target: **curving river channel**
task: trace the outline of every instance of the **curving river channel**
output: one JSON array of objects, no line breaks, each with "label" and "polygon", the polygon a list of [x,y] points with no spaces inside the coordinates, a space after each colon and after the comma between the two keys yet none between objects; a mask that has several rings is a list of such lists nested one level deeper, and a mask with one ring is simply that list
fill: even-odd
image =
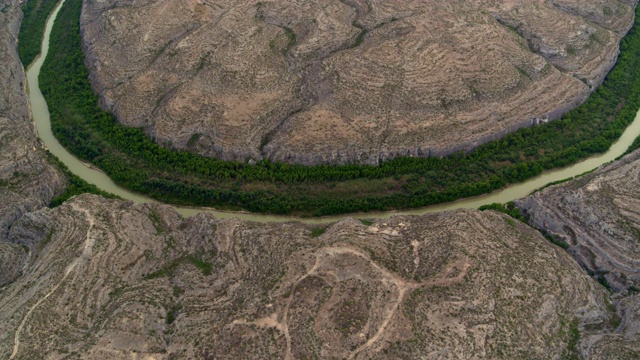
[{"label": "curving river channel", "polygon": [[[485,204],[498,203],[505,203],[526,196],[535,190],[549,183],[583,174],[611,161],[623,154],[640,134],[640,110],[634,121],[625,131],[621,137],[606,153],[594,156],[566,168],[549,171],[519,184],[514,184],[492,193],[476,197],[464,199],[449,203],[412,210],[374,213],[364,213],[317,218],[300,218],[237,212],[228,212],[207,208],[197,208],[175,207],[180,214],[187,217],[203,212],[209,212],[220,218],[233,218],[261,222],[272,222],[299,221],[309,223],[326,223],[338,221],[347,217],[360,218],[387,218],[395,215],[404,214],[415,215],[464,208],[471,208],[475,209]],[[41,53],[27,70],[27,91],[31,105],[32,115],[40,138],[48,150],[65,164],[71,172],[101,189],[137,203],[157,201],[143,195],[135,193],[117,185],[103,172],[83,162],[67,151],[52,134],[49,111],[38,84],[38,77],[49,48],[49,38],[54,21],[64,0],[57,5],[47,22],[42,44]]]}]

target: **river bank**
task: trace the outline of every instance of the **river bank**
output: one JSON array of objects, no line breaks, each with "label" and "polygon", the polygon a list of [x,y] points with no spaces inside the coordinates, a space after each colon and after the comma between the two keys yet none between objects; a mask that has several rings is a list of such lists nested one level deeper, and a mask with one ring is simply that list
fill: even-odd
[{"label": "river bank", "polygon": [[[628,147],[640,133],[640,123],[637,116],[636,116],[632,126],[628,127],[619,141],[606,153],[580,163],[576,164],[565,169],[542,173],[544,166],[540,166],[536,167],[530,164],[525,164],[524,168],[522,163],[513,165],[513,168],[525,169],[528,173],[529,177],[537,172],[543,174],[526,181],[512,186],[506,187],[499,191],[493,192],[487,195],[473,197],[447,204],[414,210],[404,211],[376,212],[376,206],[370,206],[370,202],[377,200],[365,197],[366,206],[356,207],[352,210],[369,210],[369,212],[357,215],[363,217],[381,217],[390,216],[401,213],[415,214],[459,208],[476,208],[482,205],[489,203],[499,202],[504,203],[526,195],[532,191],[549,183],[581,174],[614,159],[624,153]],[[117,185],[107,176],[103,173],[89,169],[78,159],[65,150],[56,139],[53,135],[49,122],[49,115],[46,103],[40,93],[40,88],[35,89],[29,93],[32,100],[32,107],[34,110],[34,118],[38,126],[40,135],[43,140],[52,153],[63,161],[73,173],[104,190],[115,194],[123,198],[132,200],[138,202],[147,202],[152,200],[148,197],[142,196]],[[405,207],[420,203],[416,201],[421,194],[423,200],[433,201],[433,198],[442,200],[446,200],[452,197],[451,192],[447,195],[438,197],[437,193],[430,192],[424,193],[424,185],[418,184],[419,188],[412,192],[391,196],[400,196],[401,199],[405,199]],[[241,216],[251,220],[261,219],[258,221],[288,221],[296,218],[295,217],[262,215],[232,212],[221,212],[217,211],[217,216],[226,217],[232,217]],[[480,183],[485,184],[481,186],[474,185],[461,194],[466,194],[477,195],[478,191],[483,192],[489,192],[499,185],[504,185],[507,181],[495,178],[495,170],[494,173],[493,182],[487,183],[487,179]],[[44,57],[41,58],[29,68],[28,77],[30,84],[36,84]],[[262,203],[276,200],[280,201],[287,200],[280,198],[273,200],[278,193],[285,192],[287,188],[295,185],[286,185],[281,189],[275,189],[276,193],[266,193],[262,192]],[[53,22],[53,17],[47,24],[47,29],[42,53],[44,54],[48,51],[49,39]],[[438,169],[439,165],[448,165],[449,159],[432,159],[430,165],[432,169]],[[191,208],[187,206],[179,209],[185,215],[192,215],[200,211],[201,208]],[[347,201],[343,199],[334,199],[341,195],[334,185],[333,189],[337,194],[332,198],[326,199],[320,198],[313,200],[321,206],[322,200]],[[320,219],[310,220],[311,221],[330,222],[345,216],[338,216],[336,217],[324,217]],[[161,200],[166,200],[168,194],[151,191],[151,193]],[[105,159],[114,160],[114,158],[109,158],[107,153],[107,155],[97,159],[98,166],[106,163]],[[513,140],[513,136],[497,141],[508,145]],[[577,157],[569,153],[560,160],[565,162],[570,161],[572,157]],[[406,184],[410,175],[400,176],[398,183],[403,182]],[[223,197],[225,193],[217,188],[214,190],[206,190],[216,192],[219,198]],[[504,169],[498,169],[509,175],[513,176],[513,171],[508,171]],[[188,188],[189,192],[199,193],[197,188]],[[138,171],[138,169],[133,169],[130,166],[122,171]],[[477,154],[472,153],[466,157],[473,159]],[[421,161],[418,159],[407,159],[408,162],[415,161]],[[374,179],[370,182],[383,182],[379,179]],[[87,136],[95,135],[95,132],[88,132]],[[456,173],[450,173],[449,178],[454,177]],[[562,150],[556,157],[564,154]],[[418,183],[425,177],[420,177],[417,182]],[[458,196],[462,193],[458,187]],[[183,155],[190,159],[190,155],[178,154]],[[105,169],[106,173],[110,173],[109,169]],[[119,175],[119,178],[122,182],[123,177]],[[139,185],[132,188],[140,189]],[[633,102],[627,100],[627,105]],[[535,130],[527,129],[530,133]],[[519,136],[524,136],[520,131]],[[554,124],[546,124],[547,127]],[[225,207],[225,203],[219,204]],[[354,207],[346,207],[347,210]],[[60,34],[64,33],[62,28]],[[164,155],[166,151],[159,154]],[[250,211],[255,209],[249,207]],[[59,50],[55,55],[59,55]],[[470,172],[476,177],[474,172]],[[215,211],[208,209],[207,207],[207,211]],[[589,139],[588,142],[595,139]],[[455,157],[453,161],[458,160]],[[322,215],[322,212],[316,213]],[[60,114],[58,111],[58,119]],[[145,190],[143,186],[141,190]],[[298,192],[302,191],[298,188]],[[175,200],[175,197],[170,199]],[[241,202],[240,207],[243,207]]]}]

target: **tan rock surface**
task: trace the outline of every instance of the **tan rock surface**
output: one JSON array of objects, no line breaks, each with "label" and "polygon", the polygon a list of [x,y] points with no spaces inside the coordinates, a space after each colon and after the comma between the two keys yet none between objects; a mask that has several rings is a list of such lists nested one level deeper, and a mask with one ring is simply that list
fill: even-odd
[{"label": "tan rock surface", "polygon": [[585,335],[607,329],[614,315],[605,291],[566,254],[532,229],[502,214],[464,210],[416,217],[400,216],[366,225],[351,218],[329,226],[324,233],[299,223],[265,224],[216,219],[206,213],[184,221],[170,207],[139,205],[87,195],[77,197],[57,208],[28,214],[11,228],[11,241],[30,247],[33,260],[23,276],[0,292],[0,358],[30,359],[46,353],[50,358],[73,357],[104,359],[132,357],[161,359],[176,358],[359,358],[515,358],[530,357],[556,359],[567,352],[569,325],[575,321]]},{"label": "tan rock surface", "polygon": [[0,288],[18,278],[21,274],[22,269],[26,265],[28,258],[28,254],[27,249],[15,244],[4,242],[0,238]]},{"label": "tan rock surface", "polygon": [[86,0],[81,23],[92,81],[105,107],[113,111],[124,125],[143,127],[160,143],[226,159],[269,159],[307,164],[356,162],[376,164],[381,160],[403,155],[430,156],[475,146],[543,118],[556,118],[585,99],[591,87],[599,84],[617,58],[619,38],[632,26],[634,1],[603,0],[437,1],[340,0],[308,1],[205,1],[185,0],[135,1]]}]

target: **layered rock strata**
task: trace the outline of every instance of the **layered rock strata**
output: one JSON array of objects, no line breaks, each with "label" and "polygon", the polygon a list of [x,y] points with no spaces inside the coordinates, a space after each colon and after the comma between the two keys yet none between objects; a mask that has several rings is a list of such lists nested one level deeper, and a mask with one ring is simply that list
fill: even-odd
[{"label": "layered rock strata", "polygon": [[375,163],[398,156],[437,156],[472,147],[525,126],[555,118],[581,103],[608,73],[617,58],[619,41],[633,23],[636,1],[596,0],[497,1],[493,0],[422,1],[372,0],[273,1],[137,1],[85,0],[81,24],[91,80],[103,103],[126,126],[142,127],[161,144],[224,159],[247,160],[267,159],[305,164]]},{"label": "layered rock strata", "polygon": [[266,224],[216,219],[206,213],[185,220],[169,207],[107,200],[93,195],[82,195],[57,208],[27,214],[11,228],[11,241],[28,248],[32,260],[24,275],[0,293],[0,357],[33,358],[46,353],[53,359],[66,356],[101,359],[133,357],[174,358],[370,358],[512,358],[531,357],[558,358],[573,351],[569,334],[574,328],[585,335],[609,329],[615,314],[605,290],[589,276],[567,254],[544,239],[537,231],[499,213],[464,210],[421,216],[401,216],[366,224],[350,218],[321,229],[300,223]]},{"label": "layered rock strata", "polygon": [[[14,49],[19,15],[17,3],[6,2],[0,6],[0,46],[0,87],[0,242],[0,358],[18,359],[51,358],[268,358],[338,357],[355,358],[566,358],[578,355],[589,359],[640,358],[640,296],[632,294],[637,282],[637,236],[640,227],[639,176],[640,151],[580,179],[542,191],[517,203],[529,213],[532,224],[571,244],[570,252],[593,275],[620,293],[612,297],[563,250],[550,244],[539,232],[500,213],[465,210],[420,216],[402,216],[369,222],[349,219],[324,227],[297,223],[267,224],[217,219],[205,213],[186,220],[168,206],[141,205],[89,195],[77,196],[56,209],[40,209],[64,185],[61,176],[45,161],[30,121],[23,87],[24,77]],[[588,11],[584,16],[594,22],[607,21]],[[555,6],[576,7],[578,2],[556,1]]]},{"label": "layered rock strata", "polygon": [[569,244],[569,251],[585,269],[619,293],[626,291],[631,287],[640,288],[640,191],[640,151],[636,151],[620,160],[573,181],[548,188],[515,203],[528,215],[530,224]]}]

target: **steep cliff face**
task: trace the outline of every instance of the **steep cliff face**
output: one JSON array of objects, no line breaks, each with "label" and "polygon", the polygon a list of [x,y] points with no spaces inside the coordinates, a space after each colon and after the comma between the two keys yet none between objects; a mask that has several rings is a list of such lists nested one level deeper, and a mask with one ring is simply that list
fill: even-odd
[{"label": "steep cliff face", "polygon": [[640,289],[640,176],[640,149],[620,160],[603,167],[592,173],[569,182],[548,188],[515,202],[528,217],[531,225],[570,245],[568,251],[585,270],[616,293],[616,305],[621,318],[612,324],[617,328],[615,332],[587,335],[580,344],[582,352],[587,359],[634,359],[640,357],[640,295],[636,295]]},{"label": "steep cliff face", "polygon": [[531,225],[543,230],[564,241],[571,246],[569,250],[582,266],[595,276],[605,281],[614,291],[621,292],[632,286],[640,289],[640,191],[640,151],[636,151],[622,159],[576,180],[549,188],[518,201],[516,203],[530,218]]},{"label": "steep cliff face", "polygon": [[576,351],[569,334],[575,329],[585,335],[608,329],[614,314],[605,291],[565,253],[548,242],[538,232],[503,215],[491,212],[459,211],[417,217],[401,216],[370,224],[348,219],[321,229],[299,223],[265,224],[216,219],[206,213],[184,220],[169,207],[131,204],[84,194],[57,208],[27,214],[11,228],[11,241],[29,248],[32,259],[23,276],[0,292],[0,357],[26,358],[46,353],[54,358],[75,354],[98,359],[149,356],[156,358],[301,358],[308,357],[393,358],[447,357],[518,358],[524,356],[554,358]]},{"label": "steep cliff face", "polygon": [[100,94],[104,107],[113,111],[124,125],[145,128],[159,143],[225,159],[268,159],[306,164],[333,163],[375,163],[392,157],[442,155],[479,144],[529,124],[536,118],[555,118],[584,100],[594,86],[599,85],[616,60],[619,40],[632,25],[634,1],[601,0],[493,1],[410,1],[346,0],[294,2],[288,1],[244,1],[230,0],[214,2],[161,0],[155,2],[91,0],[85,2],[81,21],[87,60],[95,90]]},{"label": "steep cliff face", "polygon": [[[28,99],[25,93],[25,82],[23,69],[16,50],[17,38],[21,16],[19,1],[3,1],[0,5],[0,62],[0,121],[0,241],[6,237],[9,226],[24,213],[46,206],[55,194],[61,192],[64,182],[62,177],[45,159],[43,151],[36,135],[34,126],[30,118]],[[0,277],[0,287],[3,281]]]}]

